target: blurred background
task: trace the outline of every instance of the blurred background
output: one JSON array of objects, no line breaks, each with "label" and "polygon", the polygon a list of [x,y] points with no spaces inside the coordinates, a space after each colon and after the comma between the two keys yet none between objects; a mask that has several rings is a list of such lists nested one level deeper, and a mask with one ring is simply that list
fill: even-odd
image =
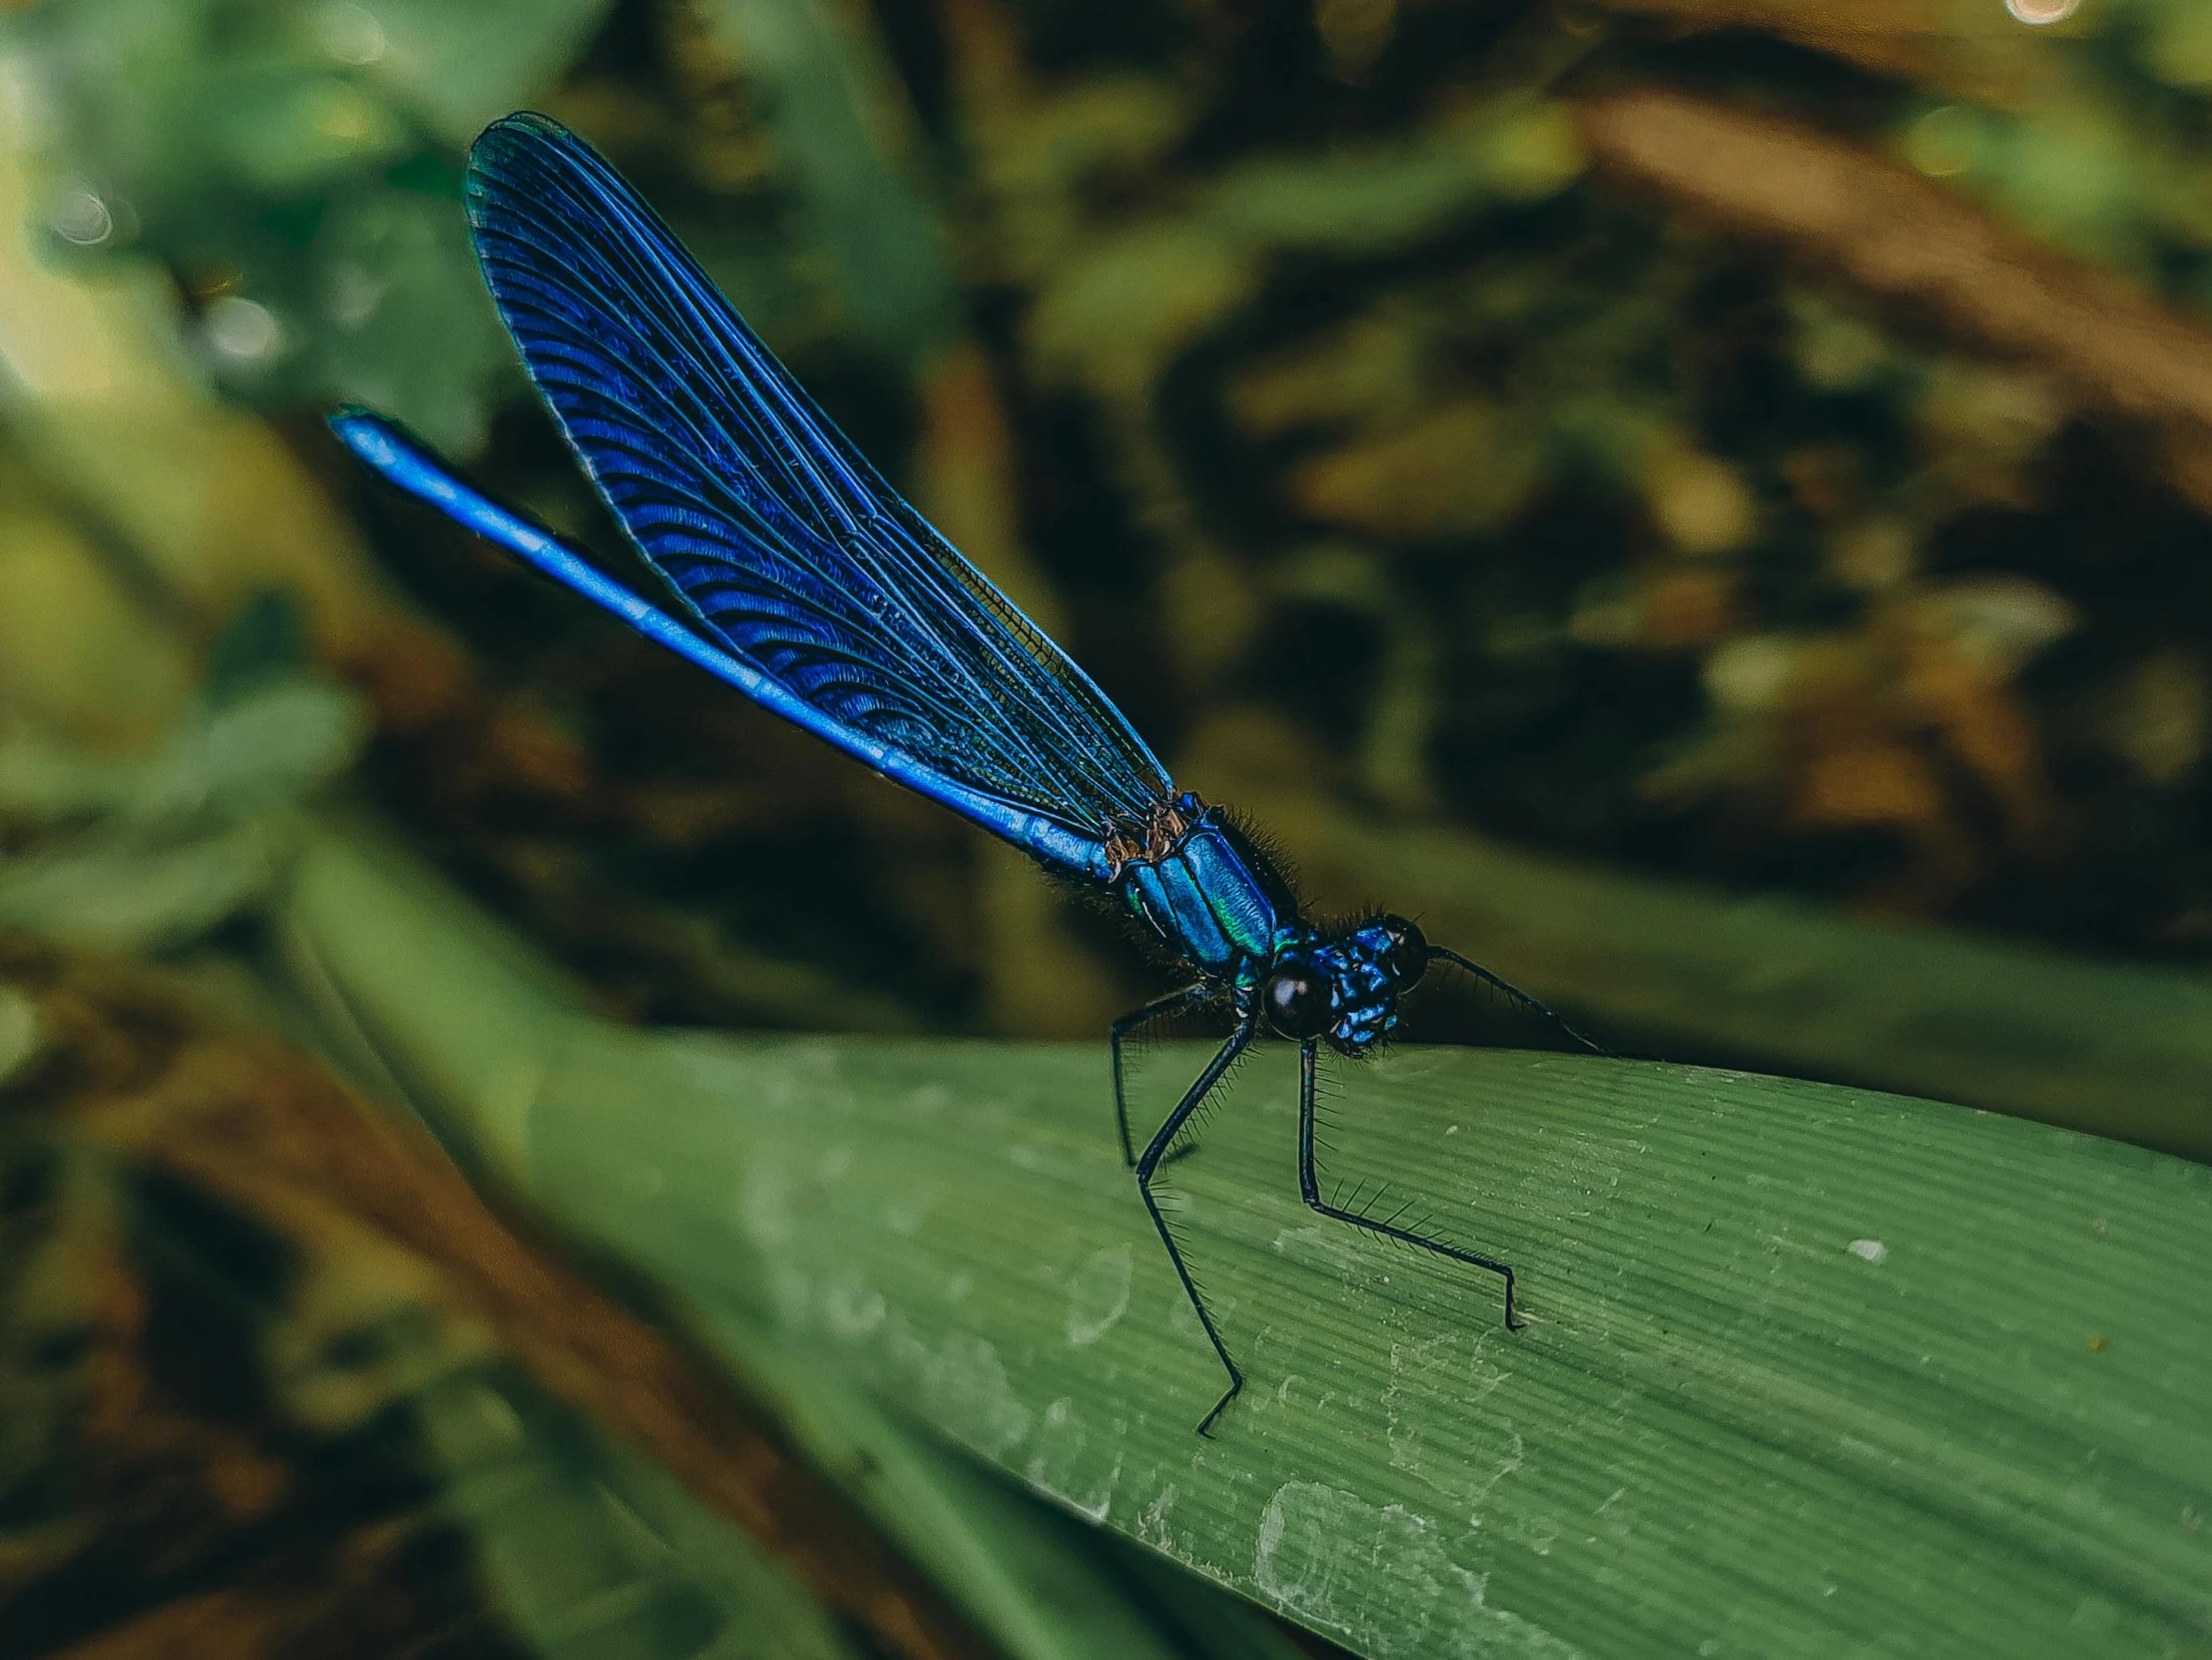
[{"label": "blurred background", "polygon": [[[859,445],[1119,702],[1185,786],[1256,811],[1327,910],[1384,902],[1630,1049],[1935,1094],[2201,1155],[2212,1146],[2201,970],[2211,953],[2212,14],[2190,0],[45,0],[0,19],[0,921],[9,927],[0,1080],[17,1073],[0,1174],[0,1276],[14,1399],[0,1443],[0,1649],[194,1653],[173,1613],[260,1560],[312,1448],[363,1459],[308,1581],[442,1587],[381,1636],[330,1610],[267,1626],[326,1654],[534,1651],[435,1527],[380,1556],[354,1524],[411,1512],[357,1435],[420,1377],[339,1404],[273,1358],[303,1315],[296,1283],[250,1319],[200,1267],[356,1260],[337,1215],[276,1209],[179,1165],[118,1210],[113,1161],[143,1157],[189,1034],[306,1078],[310,1030],[267,919],[304,826],[373,825],[527,937],[607,1015],[640,1023],[1089,1039],[1165,984],[1110,919],[1068,906],[1018,857],[784,727],[351,465],[321,423],[341,400],[382,409],[552,526],[612,552],[620,543],[527,388],[473,267],[458,192],[467,141],[511,108],[545,109],[605,151]],[[176,1308],[187,1330],[246,1329],[223,1377],[180,1382]],[[1422,1036],[1488,1035],[1484,1013],[1440,1006]],[[224,1544],[163,1559],[186,1523]]]}]

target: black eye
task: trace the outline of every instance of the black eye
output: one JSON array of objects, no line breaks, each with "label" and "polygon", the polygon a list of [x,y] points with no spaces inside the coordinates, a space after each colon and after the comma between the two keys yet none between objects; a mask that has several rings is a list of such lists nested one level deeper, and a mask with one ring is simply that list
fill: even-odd
[{"label": "black eye", "polygon": [[1427,962],[1428,947],[1424,936],[1415,924],[1405,918],[1386,916],[1379,920],[1389,942],[1379,959],[1379,966],[1399,990],[1410,988],[1422,978]]},{"label": "black eye", "polygon": [[1330,1027],[1331,999],[1328,983],[1313,964],[1302,959],[1289,958],[1278,961],[1262,988],[1263,1007],[1271,1027],[1282,1036],[1301,1040],[1321,1036]]}]

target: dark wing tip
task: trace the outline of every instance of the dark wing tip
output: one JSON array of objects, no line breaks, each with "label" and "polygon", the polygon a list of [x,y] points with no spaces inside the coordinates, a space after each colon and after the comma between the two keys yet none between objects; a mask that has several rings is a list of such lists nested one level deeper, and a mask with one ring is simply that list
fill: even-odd
[{"label": "dark wing tip", "polygon": [[492,161],[517,147],[540,143],[562,144],[579,142],[574,132],[556,119],[537,112],[525,110],[512,113],[489,124],[471,144],[468,161],[472,169],[482,161]]},{"label": "dark wing tip", "polygon": [[634,194],[587,140],[552,117],[524,110],[501,118],[485,128],[471,145],[463,180],[464,205],[472,229],[480,234],[493,229],[514,230],[513,215],[519,210],[527,219],[533,208],[573,191],[588,199],[628,202]]},{"label": "dark wing tip", "polygon": [[586,140],[560,122],[537,112],[521,111],[505,116],[487,126],[471,144],[465,170],[467,194],[472,198],[485,185],[508,178],[519,169],[561,163],[605,166]]}]

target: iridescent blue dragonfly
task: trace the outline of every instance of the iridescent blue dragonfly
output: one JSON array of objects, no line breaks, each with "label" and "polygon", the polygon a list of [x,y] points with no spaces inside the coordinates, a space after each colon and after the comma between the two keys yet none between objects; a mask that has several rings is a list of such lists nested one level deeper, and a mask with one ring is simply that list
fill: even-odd
[{"label": "iridescent blue dragonfly", "polygon": [[[1225,812],[1176,787],[1143,741],[1080,668],[883,480],[746,326],[654,213],[587,144],[548,117],[518,113],[486,129],[469,156],[465,201],[483,274],[530,375],[604,500],[666,590],[666,609],[607,576],[552,535],[472,488],[386,418],[352,408],[333,416],[334,431],[362,460],[800,727],[1020,848],[1056,876],[1113,897],[1194,978],[1111,1025],[1114,1105],[1122,1152],[1153,1225],[1230,1382],[1198,1427],[1205,1434],[1244,1382],[1152,1191],[1155,1177],[1201,1105],[1264,1026],[1301,1046],[1298,1155],[1302,1199],[1317,1213],[1503,1276],[1506,1325],[1517,1327],[1510,1265],[1323,1199],[1314,1165],[1317,1052],[1369,1056],[1397,1025],[1399,1000],[1437,960],[1460,966],[1524,1007],[1557,1021],[1543,1006],[1392,914],[1326,927],[1306,917],[1284,876]],[[1147,1022],[1209,1006],[1226,1006],[1235,1028],[1139,1152],[1130,1137],[1121,1059],[1125,1040]]]}]

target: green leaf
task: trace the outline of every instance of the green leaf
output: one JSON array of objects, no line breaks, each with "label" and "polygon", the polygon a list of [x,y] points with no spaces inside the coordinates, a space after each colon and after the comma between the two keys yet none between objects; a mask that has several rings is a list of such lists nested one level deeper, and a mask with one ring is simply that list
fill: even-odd
[{"label": "green leaf", "polygon": [[1949,1098],[2212,1160],[2212,976],[2184,969],[2096,959],[1964,930],[1858,921],[1785,895],[1748,895],[1532,852],[1462,830],[1386,823],[1262,789],[1223,792],[1283,836],[1311,888],[1322,895],[1416,894],[1429,937],[1473,951],[1490,969],[1573,1012],[1588,1012],[1655,1048],[1688,1046]]},{"label": "green leaf", "polygon": [[[487,121],[540,98],[601,28],[608,0],[63,0],[5,25],[23,77],[51,113],[48,192],[75,191],[99,214],[98,231],[74,256],[212,285],[224,295],[200,320],[174,319],[228,394],[269,410],[365,401],[389,411],[442,446],[471,451],[483,441],[492,388],[512,357],[475,268],[456,188],[424,195],[423,179],[453,180],[459,151]],[[242,329],[223,328],[224,301]]]},{"label": "green leaf", "polygon": [[205,934],[265,894],[274,873],[273,846],[261,827],[250,824],[172,846],[156,847],[93,843],[13,857],[0,864],[0,926],[16,927],[104,950],[135,952],[175,946]]},{"label": "green leaf", "polygon": [[516,1631],[543,1660],[860,1660],[861,1650],[786,1567],[745,1534],[703,1509],[666,1471],[617,1446],[499,1367],[474,1367],[437,1379],[406,1402],[442,1468],[442,1504],[471,1535],[486,1588],[503,1606]]},{"label": "green leaf", "polygon": [[701,20],[735,55],[779,143],[784,173],[837,272],[843,313],[852,335],[882,355],[900,359],[941,347],[957,329],[959,308],[943,236],[932,212],[901,175],[882,142],[891,75],[875,58],[873,39],[839,30],[832,9],[815,0],[710,0],[698,10]]},{"label": "green leaf", "polygon": [[45,839],[0,857],[0,923],[108,949],[145,950],[176,946],[206,933],[267,894],[288,844],[285,821],[305,798],[351,764],[367,736],[368,714],[357,695],[327,682],[297,678],[262,682],[219,706],[199,710],[159,754],[147,760],[87,760],[31,733],[0,743],[0,814],[48,831]]},{"label": "green leaf", "polygon": [[[1198,1596],[1184,1600],[1172,1584],[1160,1589],[1164,1612],[1142,1607],[1127,1595],[1113,1564],[1097,1558],[1075,1521],[1053,1513],[945,1449],[917,1437],[825,1368],[777,1342],[754,1320],[716,1307],[695,1309],[700,1333],[727,1359],[751,1395],[770,1404],[811,1462],[837,1480],[904,1554],[945,1589],[1009,1660],[1164,1660],[1195,1651],[1222,1660],[1297,1660],[1285,1637],[1245,1609],[1197,1586]],[[1172,1643],[1160,1624],[1181,1625],[1194,1640],[1189,1647]]]},{"label": "green leaf", "polygon": [[297,679],[263,685],[193,722],[151,774],[128,816],[143,824],[204,819],[228,822],[298,801],[349,767],[366,740],[369,718],[361,699],[338,685],[310,679]]},{"label": "green leaf", "polygon": [[[931,1577],[1008,1660],[1293,1660],[1296,1652],[1276,1627],[1213,1588],[1098,1536],[895,1420],[828,1369],[776,1340],[757,1320],[724,1307],[688,1306],[695,1332],[726,1361],[748,1396],[778,1416],[800,1453],[841,1487],[910,1561]],[[325,845],[304,869],[284,928],[301,985],[356,1068],[448,1134],[465,1138],[475,1126],[450,1121],[437,1104],[481,1092],[493,1101],[526,1101],[537,1086],[538,1063],[574,1002],[573,993],[465,908],[443,899],[388,848],[368,859],[359,845]],[[436,948],[419,966],[441,989],[408,1020],[410,1042],[389,1053],[407,1077],[384,1065],[377,1046],[377,999],[349,997],[351,953],[324,931],[356,902],[421,904],[426,896],[436,908]],[[436,1051],[468,1068],[462,1074],[414,1073]],[[455,1024],[434,1038],[431,1030],[448,1016]]]},{"label": "green leaf", "polygon": [[363,0],[329,9],[366,17],[368,25],[354,24],[361,40],[347,56],[365,63],[367,73],[398,100],[411,105],[440,136],[455,146],[467,145],[483,126],[552,85],[564,67],[580,54],[610,8],[607,0],[506,0],[455,7],[438,0]]},{"label": "green leaf", "polygon": [[[1496,1282],[1311,1216],[1295,1196],[1291,1064],[1275,1045],[1241,1073],[1199,1156],[1173,1167],[1182,1237],[1251,1381],[1210,1442],[1190,1432],[1220,1383],[1111,1146],[1104,1047],[643,1037],[560,1012],[450,926],[447,910],[333,842],[304,865],[286,923],[397,1068],[444,1089],[443,1111],[553,1215],[701,1302],[745,1310],[1037,1491],[1369,1655],[1898,1653],[2161,1656],[2202,1648],[2211,1584],[2212,1172],[2176,1159],[2039,1125],[1893,1096],[1684,1067],[1509,1053],[1415,1050],[1332,1082],[1329,1181],[1384,1183],[1443,1232],[1520,1266],[1528,1329],[1502,1330]],[[1176,1045],[1160,1060],[1193,1071],[1199,1053]]]}]

